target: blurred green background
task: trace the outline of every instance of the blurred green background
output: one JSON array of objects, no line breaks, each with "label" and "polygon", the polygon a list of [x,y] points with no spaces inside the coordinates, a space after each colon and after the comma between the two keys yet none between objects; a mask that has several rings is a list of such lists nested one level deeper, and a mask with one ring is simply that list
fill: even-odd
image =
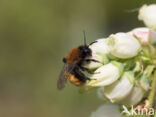
[{"label": "blurred green background", "polygon": [[76,47],[81,44],[83,44],[83,37],[82,30],[85,29],[87,33],[87,42],[89,43],[99,38],[106,37],[110,34],[122,31],[128,31],[139,26],[144,26],[143,23],[137,20],[137,12],[128,12],[133,9],[138,8],[144,4],[156,3],[156,0],[0,0],[0,117],[74,117],[88,117],[90,113],[103,103],[103,102],[98,99],[95,92],[84,94],[78,94],[78,88],[68,83],[65,89],[60,92],[57,90],[56,85],[57,79],[63,65],[62,59],[71,48]]}]

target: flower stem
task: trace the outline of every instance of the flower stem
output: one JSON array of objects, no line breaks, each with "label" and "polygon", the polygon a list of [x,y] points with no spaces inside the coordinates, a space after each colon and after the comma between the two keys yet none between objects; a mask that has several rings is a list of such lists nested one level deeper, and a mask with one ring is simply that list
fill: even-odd
[{"label": "flower stem", "polygon": [[[148,99],[149,99],[150,107],[151,109],[153,107],[156,93],[156,69],[154,72],[154,76],[152,80],[152,84],[150,93]],[[156,115],[154,116],[156,117]]]}]

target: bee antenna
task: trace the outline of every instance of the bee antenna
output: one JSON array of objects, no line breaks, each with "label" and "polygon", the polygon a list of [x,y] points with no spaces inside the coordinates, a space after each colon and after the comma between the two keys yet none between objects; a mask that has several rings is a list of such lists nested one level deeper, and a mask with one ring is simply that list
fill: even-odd
[{"label": "bee antenna", "polygon": [[85,30],[83,30],[84,40],[84,45],[86,46],[87,45],[86,42],[86,34]]}]

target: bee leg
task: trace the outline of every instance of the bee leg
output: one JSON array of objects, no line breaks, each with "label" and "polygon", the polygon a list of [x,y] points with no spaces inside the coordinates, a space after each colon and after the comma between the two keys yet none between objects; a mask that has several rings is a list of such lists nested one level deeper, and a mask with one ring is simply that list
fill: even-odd
[{"label": "bee leg", "polygon": [[92,80],[90,78],[86,76],[81,72],[79,72],[79,74],[81,77],[82,78],[86,81],[87,80]]},{"label": "bee leg", "polygon": [[83,67],[84,61],[80,61],[79,64],[79,68],[83,71],[85,71],[91,74],[94,74],[94,72],[89,69],[85,67]]},{"label": "bee leg", "polygon": [[87,80],[92,80],[90,78],[84,75],[81,71],[77,69],[75,72],[76,77],[81,81],[85,81],[84,82]]},{"label": "bee leg", "polygon": [[81,66],[80,69],[83,71],[85,71],[91,74],[93,74],[95,73],[87,68]]},{"label": "bee leg", "polygon": [[89,44],[89,46],[97,42],[98,41],[93,41],[93,42]]},{"label": "bee leg", "polygon": [[84,61],[88,62],[87,63],[91,62],[95,62],[99,63],[103,64],[102,63],[94,59],[85,59]]}]

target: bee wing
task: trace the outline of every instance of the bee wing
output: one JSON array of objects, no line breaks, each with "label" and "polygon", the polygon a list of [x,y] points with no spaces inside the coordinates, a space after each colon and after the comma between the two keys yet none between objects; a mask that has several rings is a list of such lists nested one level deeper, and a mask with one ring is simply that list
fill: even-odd
[{"label": "bee wing", "polygon": [[67,78],[68,66],[67,64],[64,64],[63,68],[59,76],[57,83],[57,88],[60,90],[64,88],[67,81]]},{"label": "bee wing", "polygon": [[70,74],[70,73],[73,69],[75,66],[75,64],[64,64],[63,68],[58,79],[57,83],[57,87],[60,91],[61,90],[65,87],[66,81],[67,83],[68,74]]}]

